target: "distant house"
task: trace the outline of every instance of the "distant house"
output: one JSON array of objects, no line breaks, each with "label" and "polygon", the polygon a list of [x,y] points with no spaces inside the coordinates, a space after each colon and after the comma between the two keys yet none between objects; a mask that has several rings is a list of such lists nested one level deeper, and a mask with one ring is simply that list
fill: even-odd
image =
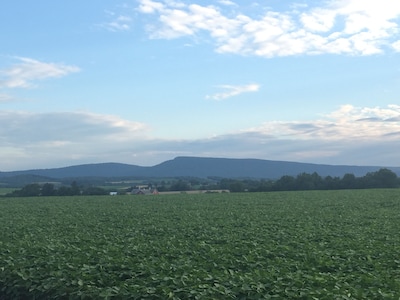
[{"label": "distant house", "polygon": [[118,194],[118,192],[113,192],[115,191],[111,192],[110,191],[109,195],[114,196]]},{"label": "distant house", "polygon": [[133,195],[150,195],[159,194],[158,190],[157,189],[153,189],[151,188],[147,185],[138,185],[140,186],[136,186],[132,189],[130,194]]}]

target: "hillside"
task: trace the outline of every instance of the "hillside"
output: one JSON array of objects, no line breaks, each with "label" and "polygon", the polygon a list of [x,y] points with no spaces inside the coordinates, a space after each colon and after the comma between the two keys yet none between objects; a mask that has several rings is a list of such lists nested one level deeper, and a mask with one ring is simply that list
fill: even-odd
[{"label": "hillside", "polygon": [[[158,174],[163,177],[166,176],[190,176],[201,177],[214,176],[228,178],[257,178],[274,179],[279,178],[285,175],[290,175],[295,176],[303,172],[308,173],[316,172],[322,176],[342,176],[347,173],[352,173],[356,176],[363,176],[367,173],[379,170],[381,167],[373,166],[342,166],[302,163],[282,161],[276,161],[256,159],[239,159],[217,158],[179,157],[178,157],[173,160],[170,160],[155,166],[151,170],[157,172],[153,174]],[[400,174],[400,168],[389,168],[398,174]]]},{"label": "hillside", "polygon": [[[363,176],[367,173],[379,170],[381,166],[361,166],[329,165],[315,164],[281,161],[276,161],[256,159],[203,158],[197,157],[179,157],[151,167],[145,167],[134,165],[115,163],[87,164],[60,168],[31,170],[7,172],[0,172],[0,178],[28,175],[32,175],[55,179],[87,177],[102,177],[106,178],[117,177],[177,177],[186,176],[203,178],[211,176],[227,178],[255,178],[276,179],[286,175],[295,176],[303,172],[308,173],[316,172],[322,176],[337,176],[341,177],[347,173],[351,173],[358,177]],[[388,167],[399,176],[400,174],[400,167]]]},{"label": "hillside", "polygon": [[40,176],[52,178],[64,178],[87,177],[121,177],[130,176],[141,173],[141,170],[146,169],[146,167],[141,167],[133,165],[117,163],[102,163],[98,164],[88,164],[65,167],[61,168],[45,169],[39,169],[19,171],[5,172],[0,172],[0,178],[5,177],[26,175],[27,174]]}]

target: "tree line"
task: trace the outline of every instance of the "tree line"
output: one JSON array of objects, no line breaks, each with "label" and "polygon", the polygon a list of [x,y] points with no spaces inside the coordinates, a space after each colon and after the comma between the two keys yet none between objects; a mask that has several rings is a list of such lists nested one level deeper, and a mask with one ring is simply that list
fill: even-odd
[{"label": "tree line", "polygon": [[10,193],[6,194],[6,197],[22,197],[45,196],[64,196],[87,195],[105,195],[109,193],[104,189],[99,187],[91,186],[84,187],[78,185],[76,181],[73,181],[70,186],[65,186],[65,185],[57,187],[51,183],[46,183],[42,184],[34,183],[26,185],[22,189],[16,190]]},{"label": "tree line", "polygon": [[395,173],[388,169],[383,168],[375,172],[370,172],[362,177],[357,177],[353,174],[348,173],[341,177],[335,177],[329,176],[323,177],[315,172],[311,174],[307,173],[302,173],[296,176],[291,176],[287,175],[283,176],[277,180],[238,179],[232,179],[210,178],[214,182],[201,182],[195,178],[181,179],[177,180],[169,186],[161,185],[156,186],[159,191],[186,191],[195,189],[206,190],[229,190],[232,192],[256,192],[279,191],[319,190],[357,189],[380,188],[395,188],[400,187],[400,180]]},{"label": "tree line", "polygon": [[[230,190],[230,192],[258,192],[281,191],[320,190],[355,189],[384,188],[396,188],[400,187],[400,179],[393,171],[383,168],[375,172],[370,172],[362,177],[357,177],[353,174],[346,174],[342,177],[322,176],[315,172],[311,174],[307,173],[302,173],[296,176],[285,175],[277,180],[270,180],[211,178],[208,180],[192,178],[180,178],[172,182],[167,186],[164,182],[151,184],[149,185],[161,191],[177,191],[202,190]],[[41,185],[37,183],[28,184],[19,190],[15,190],[5,196],[12,197],[51,196],[97,195],[106,195],[110,192],[100,187],[92,186],[79,186],[75,181],[69,186],[64,185],[57,187],[51,183],[46,183]],[[126,192],[130,191],[129,188]]]},{"label": "tree line", "polygon": [[232,192],[242,192],[247,191],[252,192],[275,191],[288,191],[311,190],[328,190],[351,189],[387,188],[396,188],[400,187],[400,180],[395,173],[388,169],[383,168],[378,171],[368,173],[362,177],[357,177],[353,174],[346,174],[342,177],[335,177],[329,176],[323,177],[315,172],[311,174],[307,173],[302,173],[296,176],[290,176],[286,175],[275,181],[267,180],[245,180],[223,179],[219,185],[221,189],[228,189]]},{"label": "tree line", "polygon": [[400,180],[395,173],[388,169],[383,168],[375,172],[371,172],[362,177],[357,177],[353,174],[348,173],[341,177],[335,177],[329,176],[323,177],[315,172],[311,174],[307,173],[302,173],[295,176],[286,175],[276,180],[256,179],[238,179],[211,177],[207,179],[188,177],[178,178],[171,182],[162,181],[159,183],[153,183],[152,186],[157,188],[159,192],[168,191],[212,190],[229,190],[232,192],[258,192],[281,191],[319,190],[359,189],[380,188],[395,188],[400,187]]}]

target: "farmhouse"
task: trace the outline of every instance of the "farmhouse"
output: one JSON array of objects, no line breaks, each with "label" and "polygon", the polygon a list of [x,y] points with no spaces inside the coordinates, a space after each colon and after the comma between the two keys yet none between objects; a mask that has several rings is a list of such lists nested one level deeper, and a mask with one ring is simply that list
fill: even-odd
[{"label": "farmhouse", "polygon": [[147,185],[138,185],[133,188],[130,193],[132,195],[152,195],[159,194],[157,190],[158,189],[153,189],[151,188]]}]

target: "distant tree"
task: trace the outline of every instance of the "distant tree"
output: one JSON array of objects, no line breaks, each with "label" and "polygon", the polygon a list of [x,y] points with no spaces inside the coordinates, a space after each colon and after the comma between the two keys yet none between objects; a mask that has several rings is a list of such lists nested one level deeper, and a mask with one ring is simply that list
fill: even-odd
[{"label": "distant tree", "polygon": [[219,183],[219,188],[222,189],[230,189],[230,185],[232,182],[232,180],[230,179],[221,179]]},{"label": "distant tree", "polygon": [[50,183],[45,183],[41,188],[41,195],[44,196],[51,196],[55,194],[55,192],[54,185]]},{"label": "distant tree", "polygon": [[39,184],[33,183],[35,184],[29,184],[23,187],[19,192],[19,196],[26,197],[39,196],[41,192],[41,188]]},{"label": "distant tree", "polygon": [[269,180],[261,180],[259,183],[257,190],[259,192],[265,192],[273,190],[274,182]]},{"label": "distant tree", "polygon": [[362,178],[363,186],[367,188],[394,188],[399,186],[398,179],[396,174],[390,170],[386,168],[382,168],[378,171],[374,172],[370,172],[368,173]]},{"label": "distant tree", "polygon": [[80,195],[81,193],[81,191],[76,181],[73,181],[71,184],[71,195]]},{"label": "distant tree", "polygon": [[171,191],[187,191],[191,189],[191,188],[188,182],[182,180],[178,180],[178,181],[172,184],[170,188]]},{"label": "distant tree", "polygon": [[236,180],[232,182],[229,186],[230,193],[231,192],[243,192],[245,191],[245,187],[244,183],[238,180]]},{"label": "distant tree", "polygon": [[72,194],[71,188],[67,186],[63,186],[59,187],[56,194],[60,196],[71,196]]},{"label": "distant tree", "polygon": [[358,184],[357,179],[354,174],[348,173],[346,173],[341,180],[341,182],[340,187],[343,189],[351,189],[358,188]]},{"label": "distant tree", "polygon": [[399,186],[398,178],[396,174],[392,171],[388,169],[384,168],[378,171],[376,175],[377,176],[377,180],[381,183],[382,187],[387,188],[394,188]]},{"label": "distant tree", "polygon": [[273,189],[280,191],[288,190],[288,191],[297,189],[296,188],[296,181],[294,177],[292,176],[287,175],[283,176],[278,180],[275,183]]},{"label": "distant tree", "polygon": [[165,185],[161,184],[163,185],[158,185],[157,188],[158,191],[161,192],[168,191],[168,189]]},{"label": "distant tree", "polygon": [[340,177],[334,177],[329,176],[325,177],[325,178],[323,182],[324,188],[324,189],[329,190],[335,190],[340,188],[340,184],[341,180]]},{"label": "distant tree", "polygon": [[302,173],[297,176],[295,182],[296,190],[312,190],[321,189],[323,186],[322,182],[323,182],[322,178],[315,172],[311,174],[306,173]]},{"label": "distant tree", "polygon": [[105,189],[98,187],[88,187],[84,189],[82,193],[84,195],[107,195],[108,193]]},{"label": "distant tree", "polygon": [[242,181],[244,185],[244,189],[247,191],[252,192],[256,192],[260,190],[260,180],[248,179],[246,179]]}]

